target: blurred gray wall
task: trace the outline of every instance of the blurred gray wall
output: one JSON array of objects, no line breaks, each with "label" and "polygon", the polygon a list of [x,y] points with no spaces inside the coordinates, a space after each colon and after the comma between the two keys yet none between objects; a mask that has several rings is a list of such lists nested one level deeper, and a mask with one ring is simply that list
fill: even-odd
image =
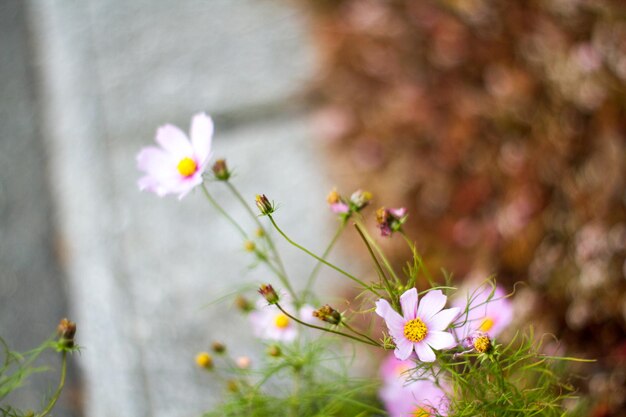
[{"label": "blurred gray wall", "polygon": [[[1,29],[0,165],[1,171],[1,335],[17,340],[22,349],[48,335],[69,304],[71,318],[78,323],[78,342],[85,347],[77,362],[82,378],[83,415],[97,417],[194,416],[211,407],[224,390],[213,378],[194,367],[193,356],[216,338],[228,344],[236,354],[255,355],[255,346],[246,321],[227,303],[206,307],[212,301],[244,285],[268,280],[267,270],[247,268],[251,261],[242,250],[242,241],[203,199],[201,192],[194,192],[181,201],[138,192],[135,156],[141,147],[152,144],[156,127],[169,121],[188,131],[191,115],[202,110],[215,116],[214,156],[227,158],[237,175],[235,180],[251,203],[256,193],[263,192],[281,204],[278,220],[305,244],[321,252],[333,226],[323,205],[329,185],[306,124],[306,113],[298,97],[312,74],[313,60],[304,17],[290,2],[277,0],[133,1],[10,0],[2,3]],[[304,276],[313,263],[282,243],[291,276]],[[219,183],[210,186],[215,196],[252,231],[253,224]],[[39,396],[41,386],[33,386],[28,395]]]}]

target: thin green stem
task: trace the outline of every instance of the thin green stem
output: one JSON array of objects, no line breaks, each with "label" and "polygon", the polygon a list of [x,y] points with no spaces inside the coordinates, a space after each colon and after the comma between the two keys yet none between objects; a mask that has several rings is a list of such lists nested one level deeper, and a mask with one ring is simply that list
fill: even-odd
[{"label": "thin green stem", "polygon": [[346,333],[323,327],[314,325],[303,321],[295,317],[282,308],[279,303],[274,304],[289,318],[304,326],[326,332],[335,334],[352,339],[353,340],[361,342],[366,344],[375,346],[382,347],[379,343],[359,338]]},{"label": "thin green stem", "polygon": [[65,384],[67,365],[67,352],[63,350],[62,355],[61,375],[59,384],[55,393],[44,410],[38,417],[44,417],[48,415],[52,410],[56,403],[60,395]]},{"label": "thin green stem", "polygon": [[426,268],[420,255],[419,256],[414,244],[402,229],[399,232],[403,237],[409,247],[414,255],[417,261],[422,272],[430,282],[433,282],[433,278],[429,272]]},{"label": "thin green stem", "polygon": [[250,207],[241,194],[231,182],[227,181],[225,183],[229,189],[235,197],[242,205],[251,217],[256,224],[258,228],[263,231],[263,237],[267,243],[283,276],[288,279],[285,267],[272,239],[258,217]]},{"label": "thin green stem", "polygon": [[364,236],[369,243],[380,257],[384,265],[396,282],[396,283],[401,284],[401,281],[395,272],[390,263],[386,257],[384,253],[380,247],[367,231],[367,229],[364,224],[361,220],[356,220],[356,222],[362,230]]},{"label": "thin green stem", "polygon": [[[326,259],[329,254],[341,235],[347,223],[347,219],[342,219],[340,224],[335,233],[333,237],[324,251],[321,257],[322,259]],[[320,261],[318,261],[307,279],[304,294],[310,293],[312,287],[321,267],[323,263]]]},{"label": "thin green stem", "polygon": [[361,227],[357,224],[355,224],[355,228],[364,242],[375,264],[378,274],[386,288],[390,298],[394,299],[393,295],[393,289],[377,258],[372,249],[365,236]]},{"label": "thin green stem", "polygon": [[279,227],[271,215],[268,216],[271,222],[274,227],[278,232],[284,238],[292,245],[308,254],[310,256],[314,258],[354,281],[360,285],[364,288],[368,289],[378,296],[382,296],[379,293],[359,279],[347,272],[313,253],[304,247],[300,245],[287,236]]},{"label": "thin green stem", "polygon": [[248,235],[241,225],[228,214],[217,202],[211,195],[208,191],[205,184],[202,184],[202,189],[207,199],[213,207],[231,223],[238,231],[244,239],[248,239]]},{"label": "thin green stem", "polygon": [[[202,189],[207,199],[215,209],[229,221],[238,231],[245,240],[249,239],[247,234],[243,228],[234,218],[229,215],[226,211],[211,195],[206,188],[205,184],[202,184]],[[272,271],[275,272],[281,282],[293,298],[294,302],[297,303],[298,302],[298,298],[295,292],[285,274],[275,268],[266,257],[265,262]]]},{"label": "thin green stem", "polygon": [[344,322],[342,322],[343,326],[344,326],[349,330],[358,335],[365,338],[370,341],[377,344],[378,346],[378,342],[373,339],[367,335],[363,333],[358,331],[346,323]]}]

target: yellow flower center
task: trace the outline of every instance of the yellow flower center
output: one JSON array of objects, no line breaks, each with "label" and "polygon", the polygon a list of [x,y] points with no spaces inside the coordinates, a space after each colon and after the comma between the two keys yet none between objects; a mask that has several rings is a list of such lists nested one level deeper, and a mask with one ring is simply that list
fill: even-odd
[{"label": "yellow flower center", "polygon": [[481,323],[479,327],[479,330],[483,332],[487,332],[492,329],[493,325],[494,327],[494,322],[492,318],[486,317]]},{"label": "yellow flower center", "polygon": [[409,341],[414,342],[419,342],[423,340],[426,336],[428,332],[428,329],[424,322],[419,318],[415,318],[406,322],[404,328],[404,335]]},{"label": "yellow flower center", "polygon": [[189,157],[185,157],[178,163],[177,167],[178,171],[182,176],[187,177],[191,176],[195,173],[197,169],[197,165],[195,161]]},{"label": "yellow flower center", "polygon": [[212,357],[207,353],[205,352],[200,352],[196,357],[196,364],[200,367],[204,368],[208,368],[212,367],[213,363]]},{"label": "yellow flower center", "polygon": [[277,328],[283,329],[289,326],[289,322],[290,322],[289,318],[284,314],[280,314],[275,317],[275,324]]},{"label": "yellow flower center", "polygon": [[421,407],[417,407],[415,410],[411,415],[413,417],[430,417],[431,415],[431,413],[427,410]]},{"label": "yellow flower center", "polygon": [[488,351],[491,347],[491,342],[488,336],[482,336],[476,337],[474,340],[473,345],[477,352],[482,353],[484,353]]}]

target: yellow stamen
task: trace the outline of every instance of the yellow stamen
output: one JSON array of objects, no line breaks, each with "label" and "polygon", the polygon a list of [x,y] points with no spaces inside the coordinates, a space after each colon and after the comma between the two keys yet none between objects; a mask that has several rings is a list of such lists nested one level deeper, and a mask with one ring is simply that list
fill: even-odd
[{"label": "yellow stamen", "polygon": [[476,337],[474,340],[473,345],[477,352],[482,353],[488,352],[491,347],[491,342],[488,336],[484,335],[482,336]]},{"label": "yellow stamen", "polygon": [[419,342],[423,340],[426,336],[428,332],[428,329],[424,322],[419,318],[416,318],[405,323],[404,330],[404,335],[409,341],[414,342]]},{"label": "yellow stamen", "polygon": [[481,323],[479,327],[479,330],[483,332],[487,332],[490,330],[491,330],[495,323],[494,322],[492,318],[486,317]]},{"label": "yellow stamen", "polygon": [[197,165],[195,161],[189,157],[185,157],[178,163],[177,167],[178,171],[182,176],[187,177],[191,176],[195,173],[197,169]]},{"label": "yellow stamen", "polygon": [[275,324],[277,328],[283,329],[289,326],[290,322],[289,317],[284,314],[280,314],[275,317]]}]

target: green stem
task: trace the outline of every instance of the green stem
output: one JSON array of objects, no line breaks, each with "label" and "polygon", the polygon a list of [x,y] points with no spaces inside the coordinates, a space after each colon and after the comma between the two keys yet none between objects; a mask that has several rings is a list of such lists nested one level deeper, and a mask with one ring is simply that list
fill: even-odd
[{"label": "green stem", "polygon": [[[340,225],[337,229],[333,237],[320,258],[325,259],[329,254],[341,235],[347,223],[347,219],[342,219]],[[304,294],[309,294],[319,271],[323,263],[320,261],[318,261],[307,279]]]},{"label": "green stem", "polygon": [[362,229],[358,224],[355,224],[355,228],[364,242],[375,264],[378,274],[386,288],[389,295],[391,299],[394,299],[393,295],[394,295],[392,287],[378,260],[366,238]]},{"label": "green stem", "polygon": [[402,283],[392,267],[390,263],[384,254],[384,253],[380,247],[367,231],[367,229],[362,221],[357,221],[357,223],[363,232],[365,238],[374,249],[391,275],[398,285]]},{"label": "green stem", "polygon": [[258,228],[263,231],[263,237],[267,243],[274,257],[276,262],[286,280],[288,279],[285,267],[272,239],[258,217],[250,207],[245,200],[241,194],[231,182],[227,181],[225,183],[229,189],[235,197],[242,205],[251,217],[256,224]]},{"label": "green stem", "polygon": [[248,240],[248,235],[241,225],[230,216],[215,200],[208,191],[204,182],[202,185],[202,189],[207,199],[216,210],[222,215],[237,229],[244,239]]},{"label": "green stem", "polygon": [[52,410],[56,403],[61,393],[64,386],[66,377],[67,359],[67,352],[63,350],[62,355],[62,362],[61,375],[59,384],[55,393],[46,407],[43,411],[38,417],[44,417],[48,415]]},{"label": "green stem", "polygon": [[279,227],[271,215],[268,216],[271,222],[274,227],[278,232],[284,238],[292,245],[308,254],[310,256],[314,258],[354,281],[360,285],[364,288],[368,289],[375,293],[376,295],[381,296],[379,293],[359,279],[347,272],[313,253],[304,247],[300,245],[287,236]]},{"label": "green stem", "polygon": [[399,232],[403,237],[409,247],[414,255],[417,261],[422,272],[430,282],[433,282],[433,278],[429,272],[426,268],[421,257],[416,250],[415,245],[406,234],[402,228]]},{"label": "green stem", "polygon": [[377,344],[378,346],[378,342],[371,338],[367,335],[363,333],[358,331],[346,323],[344,322],[341,323],[347,328],[347,329],[360,336],[365,338],[370,341]]},{"label": "green stem", "polygon": [[[233,218],[228,214],[224,208],[219,205],[211,195],[206,188],[205,184],[202,184],[202,189],[207,199],[215,209],[229,221],[239,232],[245,240],[249,239],[247,234],[241,225]],[[298,298],[295,292],[289,282],[285,274],[280,271],[276,270],[266,258],[265,262],[271,270],[275,272],[281,282],[293,298],[294,302],[296,303],[298,302]]]},{"label": "green stem", "polygon": [[367,344],[379,347],[383,347],[379,343],[359,338],[346,333],[323,327],[314,325],[303,321],[295,317],[282,308],[279,303],[274,304],[288,317],[298,323],[307,327],[335,334],[352,339],[353,340],[361,342]]}]

